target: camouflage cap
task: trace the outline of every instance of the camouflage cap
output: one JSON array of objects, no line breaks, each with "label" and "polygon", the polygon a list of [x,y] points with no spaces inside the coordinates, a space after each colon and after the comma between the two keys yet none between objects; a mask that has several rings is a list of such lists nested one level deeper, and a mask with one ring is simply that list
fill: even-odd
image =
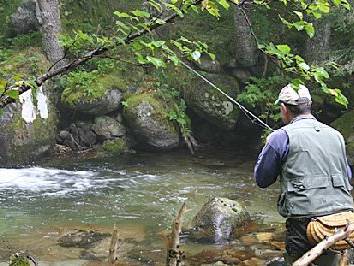
[{"label": "camouflage cap", "polygon": [[296,92],[293,88],[291,84],[288,84],[286,87],[282,88],[277,100],[276,100],[275,104],[283,103],[291,105],[296,105],[307,102],[311,102],[311,96],[309,90],[303,85],[299,85],[299,90]]}]

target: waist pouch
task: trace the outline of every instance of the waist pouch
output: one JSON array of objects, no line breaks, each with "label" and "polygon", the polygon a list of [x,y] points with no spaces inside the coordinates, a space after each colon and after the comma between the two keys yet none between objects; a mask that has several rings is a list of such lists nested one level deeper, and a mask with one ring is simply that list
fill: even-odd
[{"label": "waist pouch", "polygon": [[[347,211],[348,212],[343,212],[315,218],[308,224],[307,229],[307,237],[310,242],[315,245],[322,241],[326,238],[335,234],[337,230],[344,230],[349,223],[354,223],[354,213]],[[342,240],[335,243],[331,248],[338,250],[343,250],[351,247],[349,245],[345,240]],[[349,237],[350,241],[354,241],[354,231]]]}]

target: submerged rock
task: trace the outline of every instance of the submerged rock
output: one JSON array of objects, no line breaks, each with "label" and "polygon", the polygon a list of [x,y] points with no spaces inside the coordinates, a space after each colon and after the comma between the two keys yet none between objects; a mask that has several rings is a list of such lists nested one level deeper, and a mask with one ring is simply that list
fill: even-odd
[{"label": "submerged rock", "polygon": [[32,0],[25,0],[27,1],[23,1],[17,9],[15,13],[11,15],[10,20],[10,27],[11,33],[15,35],[22,34],[26,34],[35,31],[39,30],[40,26],[40,24],[37,18],[36,13],[36,2]]},{"label": "submerged rock", "polygon": [[175,126],[168,118],[167,111],[162,100],[157,99],[153,94],[147,93],[140,94],[136,94],[129,97],[126,101],[126,106],[123,114],[128,126],[136,137],[140,144],[156,149],[162,149],[166,150],[178,147],[179,143],[179,133]]},{"label": "submerged rock", "polygon": [[193,220],[193,229],[190,235],[192,239],[199,241],[205,241],[215,243],[222,243],[231,240],[236,231],[250,221],[250,214],[241,206],[239,202],[225,198],[214,198],[205,204],[197,214]]},{"label": "submerged rock", "polygon": [[58,244],[62,247],[69,248],[84,248],[86,249],[95,247],[99,242],[105,239],[111,235],[107,233],[96,232],[91,230],[89,231],[82,230],[78,230],[76,231],[63,236],[58,240]]}]

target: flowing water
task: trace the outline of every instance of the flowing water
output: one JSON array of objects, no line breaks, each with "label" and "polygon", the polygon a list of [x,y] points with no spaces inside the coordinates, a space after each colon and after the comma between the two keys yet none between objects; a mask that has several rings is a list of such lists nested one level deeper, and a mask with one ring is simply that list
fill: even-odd
[{"label": "flowing water", "polygon": [[[184,223],[187,227],[193,216],[207,200],[215,196],[236,199],[244,205],[259,224],[265,224],[268,229],[273,227],[277,229],[282,222],[275,208],[278,190],[277,186],[266,190],[261,190],[256,187],[252,174],[254,159],[240,154],[228,153],[203,153],[195,156],[180,152],[176,153],[134,154],[114,159],[57,159],[44,161],[34,166],[17,169],[0,169],[0,260],[6,261],[11,253],[20,250],[26,251],[43,261],[72,261],[67,265],[81,265],[82,261],[97,258],[101,259],[108,254],[109,239],[94,249],[74,248],[65,248],[58,245],[59,237],[74,230],[91,230],[111,233],[115,224],[118,229],[122,240],[120,252],[123,260],[128,261],[128,265],[159,265],[165,262],[166,237],[172,221],[182,203],[186,202],[189,210],[185,216]],[[259,247],[260,243],[250,240],[251,245],[247,245],[247,235],[241,240],[222,246],[214,246],[185,240],[184,247],[192,255],[204,250],[218,250],[237,245],[238,250],[253,252],[257,249],[269,250],[269,247]]]}]

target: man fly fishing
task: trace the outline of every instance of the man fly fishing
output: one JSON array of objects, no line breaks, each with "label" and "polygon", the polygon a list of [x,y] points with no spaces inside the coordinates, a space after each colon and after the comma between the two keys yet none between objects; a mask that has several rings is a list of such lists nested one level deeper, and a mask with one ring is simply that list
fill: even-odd
[{"label": "man fly fishing", "polygon": [[[334,225],[340,220],[348,221],[353,219],[353,199],[350,192],[352,188],[350,184],[352,173],[347,161],[344,139],[338,131],[318,121],[311,113],[311,96],[307,88],[301,85],[296,92],[290,84],[282,89],[276,102],[280,106],[281,118],[286,125],[270,134],[265,145],[258,158],[255,168],[254,173],[257,184],[260,188],[265,188],[273,184],[279,176],[281,187],[281,192],[277,205],[279,213],[286,218],[286,261],[288,266],[317,244],[307,237],[312,234],[314,239],[322,239],[315,234],[321,234],[320,231],[313,232],[308,230],[309,222],[317,222],[323,224],[327,229],[327,224]],[[313,264],[322,266],[331,265],[338,265],[340,254],[334,250],[328,250],[315,260]]]}]

